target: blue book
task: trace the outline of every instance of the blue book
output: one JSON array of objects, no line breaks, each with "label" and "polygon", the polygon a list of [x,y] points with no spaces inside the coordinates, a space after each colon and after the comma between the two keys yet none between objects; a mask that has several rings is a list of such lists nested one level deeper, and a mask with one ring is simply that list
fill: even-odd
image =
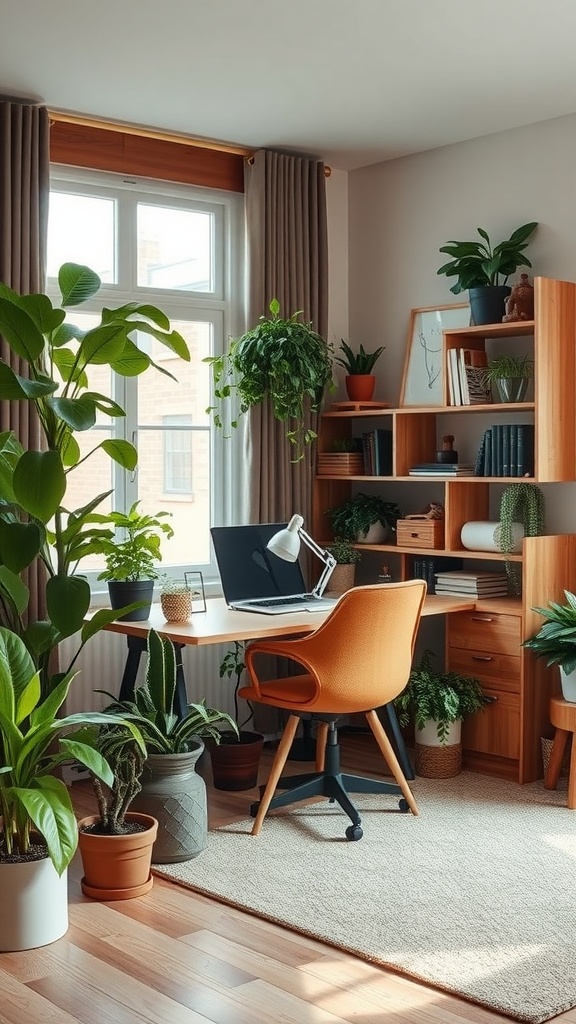
[{"label": "blue book", "polygon": [[375,469],[376,475],[388,476],[392,475],[392,430],[378,428],[375,431]]},{"label": "blue book", "polygon": [[502,436],[502,476],[507,477],[511,476],[511,447],[510,436],[511,424],[503,424],[501,428]]},{"label": "blue book", "polygon": [[510,424],[510,476],[514,477],[518,476],[517,456],[518,436],[518,424]]},{"label": "blue book", "polygon": [[534,425],[530,424],[519,424],[518,429],[517,462],[517,477],[534,476]]},{"label": "blue book", "polygon": [[482,475],[487,476],[492,476],[492,444],[493,438],[491,429],[486,431],[485,440],[484,465],[484,470]]}]

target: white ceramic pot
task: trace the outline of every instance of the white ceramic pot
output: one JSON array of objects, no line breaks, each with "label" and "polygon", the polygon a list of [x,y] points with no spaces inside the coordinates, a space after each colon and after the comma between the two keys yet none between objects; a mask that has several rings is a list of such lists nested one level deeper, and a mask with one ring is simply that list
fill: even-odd
[{"label": "white ceramic pot", "polygon": [[429,718],[422,729],[416,727],[416,741],[422,745],[435,747],[455,745],[461,743],[461,720],[449,724],[445,740],[442,744],[438,737],[437,724],[435,720]]},{"label": "white ceramic pot", "polygon": [[357,543],[372,544],[382,544],[386,542],[388,532],[386,527],[379,522],[378,522],[371,525],[366,533],[358,533],[356,540]]},{"label": "white ceramic pot", "polygon": [[561,666],[559,667],[561,680],[562,694],[564,700],[572,703],[576,703],[576,670],[573,671],[567,674]]},{"label": "white ceramic pot", "polygon": [[21,951],[47,945],[62,937],[68,931],[68,892],[66,871],[59,877],[50,859],[46,858],[41,860],[19,863],[0,863],[0,952]]}]

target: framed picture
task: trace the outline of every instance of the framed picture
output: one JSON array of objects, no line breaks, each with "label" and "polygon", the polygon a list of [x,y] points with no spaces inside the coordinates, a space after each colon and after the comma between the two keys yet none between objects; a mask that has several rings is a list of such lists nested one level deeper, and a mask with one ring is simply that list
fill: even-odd
[{"label": "framed picture", "polygon": [[201,571],[185,571],[185,577],[186,583],[191,591],[192,601],[191,613],[198,612],[206,612],[206,601],[203,575]]},{"label": "framed picture", "polygon": [[470,322],[470,309],[467,303],[412,309],[410,320],[400,398],[400,406],[443,406],[444,400],[443,330],[467,326]]}]

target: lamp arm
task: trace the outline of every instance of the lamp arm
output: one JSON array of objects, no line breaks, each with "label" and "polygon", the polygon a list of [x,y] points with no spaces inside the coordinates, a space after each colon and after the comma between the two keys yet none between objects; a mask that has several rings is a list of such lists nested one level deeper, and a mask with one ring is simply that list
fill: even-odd
[{"label": "lamp arm", "polygon": [[326,550],[321,548],[301,527],[299,533],[300,538],[306,545],[324,564],[324,569],[312,592],[315,597],[321,597],[337,563],[336,559],[333,554]]}]

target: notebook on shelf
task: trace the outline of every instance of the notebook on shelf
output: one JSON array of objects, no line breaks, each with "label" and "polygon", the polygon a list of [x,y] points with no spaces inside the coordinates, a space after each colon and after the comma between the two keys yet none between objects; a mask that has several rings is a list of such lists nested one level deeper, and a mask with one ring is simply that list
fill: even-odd
[{"label": "notebook on shelf", "polygon": [[335,603],[335,599],[317,597],[306,590],[305,582],[299,562],[291,563],[280,558],[267,549],[267,543],[278,531],[286,527],[286,523],[241,526],[211,527],[211,535],[222,584],[224,597],[229,607],[238,610],[268,614],[279,614],[297,611],[319,612],[329,610]]}]

